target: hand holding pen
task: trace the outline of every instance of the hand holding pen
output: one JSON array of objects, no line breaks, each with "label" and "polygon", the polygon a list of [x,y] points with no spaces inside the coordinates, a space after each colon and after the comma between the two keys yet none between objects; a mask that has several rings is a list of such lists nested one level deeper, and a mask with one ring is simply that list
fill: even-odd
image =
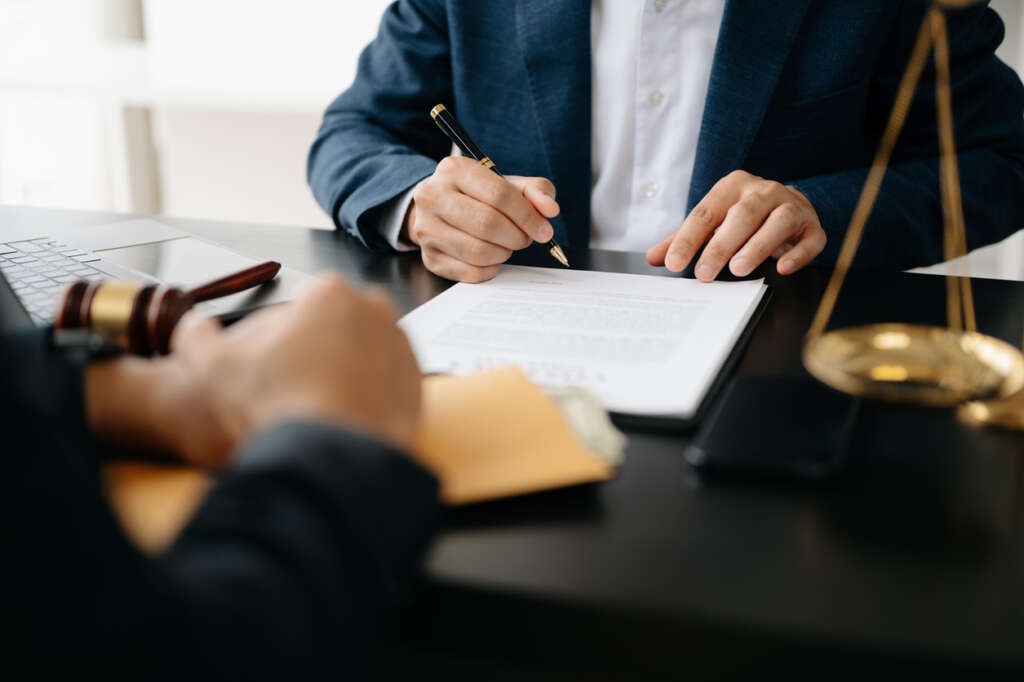
[{"label": "hand holding pen", "polygon": [[480,282],[493,278],[512,253],[536,241],[546,244],[555,258],[564,255],[553,241],[553,229],[548,219],[557,216],[560,210],[552,183],[544,178],[503,177],[463,149],[464,157],[450,157],[442,160],[433,176],[418,187],[405,223],[407,237],[420,247],[424,264],[435,274],[457,281]]}]

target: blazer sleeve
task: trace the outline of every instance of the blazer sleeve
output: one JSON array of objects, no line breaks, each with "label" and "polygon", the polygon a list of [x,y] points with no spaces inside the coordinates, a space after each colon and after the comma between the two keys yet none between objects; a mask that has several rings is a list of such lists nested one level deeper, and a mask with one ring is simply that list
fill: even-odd
[{"label": "blazer sleeve", "polygon": [[[969,249],[995,242],[1024,227],[1024,88],[1014,71],[996,57],[995,51],[1004,37],[1004,24],[991,8],[980,6],[949,14],[951,77],[956,134]],[[855,266],[913,267],[944,261],[941,236],[942,214],[939,174],[935,73],[931,62],[923,74],[912,107],[856,258]],[[791,184],[806,194],[817,210],[829,238],[822,260],[834,262],[868,173],[867,167],[796,181]],[[921,22],[926,2],[905,1],[888,52],[882,57],[873,86],[872,125],[880,139]]]},{"label": "blazer sleeve", "polygon": [[142,612],[160,623],[163,613],[152,598],[160,591],[148,588],[145,560],[125,540],[105,500],[99,466],[99,447],[90,434],[85,412],[83,370],[87,355],[83,349],[55,348],[48,329],[0,335],[0,373],[4,377],[0,395],[0,429],[5,443],[0,449],[5,471],[0,481],[0,545],[5,549],[0,574],[0,630],[10,634],[0,645],[0,657],[33,658],[33,668],[43,679],[50,676],[49,666],[60,660],[101,660],[138,653],[145,620],[136,616]]},{"label": "blazer sleeve", "polygon": [[[83,349],[59,349],[53,344],[51,328],[45,328],[0,335],[0,370],[4,385],[0,395],[0,401],[5,413],[13,410],[16,404],[19,411],[33,414],[42,422],[52,424],[53,428],[83,443],[91,442],[84,414],[83,370],[87,355]],[[7,436],[19,440],[18,431]]]},{"label": "blazer sleeve", "polygon": [[382,624],[419,567],[419,560],[435,529],[440,512],[436,480],[404,456],[369,438],[318,423],[287,423],[261,434],[242,446],[237,469],[223,477],[183,533],[159,562],[180,595],[189,645],[206,668],[230,679],[300,679],[344,670],[346,679],[366,678],[374,660]]},{"label": "blazer sleeve", "polygon": [[444,0],[398,0],[385,11],[377,36],[361,54],[354,83],[329,106],[308,157],[307,177],[314,196],[336,224],[376,251],[391,249],[376,225],[386,204],[433,173],[438,161],[447,155],[452,145],[434,127],[428,114],[435,104],[452,101],[450,50]]},{"label": "blazer sleeve", "polygon": [[0,644],[0,653],[33,658],[35,667],[54,657],[81,660],[86,668],[131,667],[133,679],[182,679],[189,675],[229,680],[316,679],[343,674],[348,679],[365,679],[374,661],[380,629],[415,574],[440,517],[436,480],[406,457],[379,442],[329,424],[288,422],[253,436],[236,454],[236,468],[224,474],[174,545],[161,558],[145,558],[127,541],[105,499],[96,443],[91,436],[83,407],[83,354],[54,347],[46,330],[0,337],[0,366],[5,382],[0,394],[0,430],[4,435],[5,476],[0,483],[0,539],[6,556],[0,571],[0,627],[16,635]]}]

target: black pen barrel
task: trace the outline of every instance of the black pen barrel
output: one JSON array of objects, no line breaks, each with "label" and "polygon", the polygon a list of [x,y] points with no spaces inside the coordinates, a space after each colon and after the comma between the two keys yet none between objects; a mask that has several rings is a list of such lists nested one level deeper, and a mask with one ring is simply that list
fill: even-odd
[{"label": "black pen barrel", "polygon": [[[470,158],[501,176],[491,159],[487,157],[444,105],[439,104],[430,111],[431,117],[444,134],[457,146],[466,157]],[[552,257],[569,268],[569,262],[563,250],[553,237],[545,244]]]},{"label": "black pen barrel", "polygon": [[[461,151],[464,155],[477,161],[482,161],[487,157],[480,148],[472,139],[451,113],[442,105],[438,105],[431,113],[433,120],[446,135]],[[491,169],[498,172],[492,165]]]}]

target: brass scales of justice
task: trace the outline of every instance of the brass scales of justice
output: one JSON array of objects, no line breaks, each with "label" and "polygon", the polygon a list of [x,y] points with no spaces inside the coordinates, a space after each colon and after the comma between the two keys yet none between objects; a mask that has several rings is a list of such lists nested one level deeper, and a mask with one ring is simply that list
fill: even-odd
[{"label": "brass scales of justice", "polygon": [[978,332],[970,277],[966,271],[946,275],[948,328],[889,322],[825,331],[863,235],[929,56],[934,52],[942,207],[944,256],[947,262],[968,254],[954,128],[946,10],[977,4],[977,0],[935,0],[926,14],[901,83],[877,153],[849,225],[833,273],[805,339],[803,357],[805,368],[820,381],[847,394],[886,401],[935,407],[957,407],[958,418],[970,424],[1024,430],[1024,354],[1012,345]]}]

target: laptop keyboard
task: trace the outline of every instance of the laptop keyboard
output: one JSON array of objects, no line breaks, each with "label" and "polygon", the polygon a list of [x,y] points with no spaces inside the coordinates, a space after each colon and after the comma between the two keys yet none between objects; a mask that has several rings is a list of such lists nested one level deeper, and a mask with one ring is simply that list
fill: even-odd
[{"label": "laptop keyboard", "polygon": [[66,284],[80,279],[89,280],[108,278],[108,274],[97,268],[102,262],[99,256],[45,237],[29,240],[0,243],[0,269],[36,325],[52,324],[59,294]]}]

